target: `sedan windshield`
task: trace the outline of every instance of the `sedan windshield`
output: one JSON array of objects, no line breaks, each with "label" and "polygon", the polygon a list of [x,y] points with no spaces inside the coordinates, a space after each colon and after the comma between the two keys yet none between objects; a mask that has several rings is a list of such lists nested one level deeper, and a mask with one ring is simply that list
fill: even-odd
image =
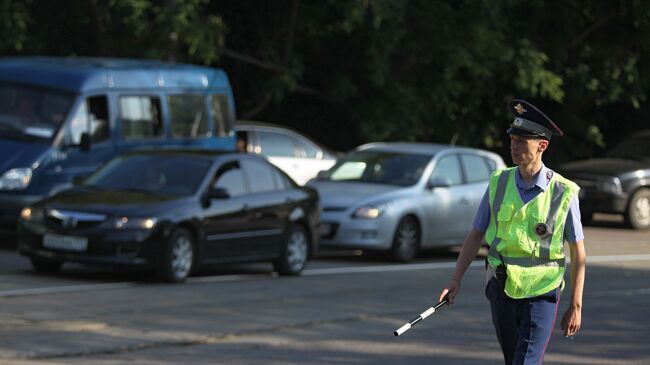
[{"label": "sedan windshield", "polygon": [[632,136],[625,139],[613,148],[607,153],[607,157],[614,158],[638,160],[650,160],[650,136],[644,135],[638,135],[636,136]]},{"label": "sedan windshield", "polygon": [[432,156],[428,155],[400,153],[401,152],[375,151],[359,151],[345,157],[338,161],[336,165],[322,175],[322,179],[332,181],[349,181],[375,183],[404,186],[414,185],[419,180],[423,173]]},{"label": "sedan windshield", "polygon": [[195,192],[203,180],[210,167],[210,162],[185,156],[155,155],[134,155],[114,159],[103,168],[88,178],[83,185],[89,187],[110,190],[117,190],[140,191],[168,195],[174,195],[189,196]]},{"label": "sedan windshield", "polygon": [[9,135],[13,137],[46,140],[50,139],[65,119],[73,103],[73,98],[72,94],[13,84],[0,84],[0,134]]}]

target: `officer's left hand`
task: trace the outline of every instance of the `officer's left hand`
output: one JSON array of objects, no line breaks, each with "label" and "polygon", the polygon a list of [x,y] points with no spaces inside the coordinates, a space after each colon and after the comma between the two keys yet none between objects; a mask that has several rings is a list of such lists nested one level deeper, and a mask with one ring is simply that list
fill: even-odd
[{"label": "officer's left hand", "polygon": [[564,336],[573,336],[579,331],[581,324],[581,308],[572,306],[570,306],[565,313],[562,319],[561,323],[561,327],[563,331]]}]

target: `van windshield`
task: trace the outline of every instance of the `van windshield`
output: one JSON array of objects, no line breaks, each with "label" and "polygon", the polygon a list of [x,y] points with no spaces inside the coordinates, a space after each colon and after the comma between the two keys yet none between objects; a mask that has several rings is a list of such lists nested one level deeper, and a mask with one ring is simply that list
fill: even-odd
[{"label": "van windshield", "polygon": [[34,140],[48,140],[52,138],[55,132],[63,122],[71,107],[74,99],[73,94],[22,85],[0,83],[0,136],[11,138],[20,138]]}]

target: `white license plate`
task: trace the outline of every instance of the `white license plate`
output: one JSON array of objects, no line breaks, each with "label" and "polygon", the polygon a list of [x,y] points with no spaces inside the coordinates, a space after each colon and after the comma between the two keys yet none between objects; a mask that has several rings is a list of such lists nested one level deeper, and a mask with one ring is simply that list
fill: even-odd
[{"label": "white license plate", "polygon": [[88,243],[88,239],[85,237],[78,237],[61,235],[51,234],[45,234],[43,238],[43,247],[49,248],[72,251],[76,251],[78,252],[87,250]]}]

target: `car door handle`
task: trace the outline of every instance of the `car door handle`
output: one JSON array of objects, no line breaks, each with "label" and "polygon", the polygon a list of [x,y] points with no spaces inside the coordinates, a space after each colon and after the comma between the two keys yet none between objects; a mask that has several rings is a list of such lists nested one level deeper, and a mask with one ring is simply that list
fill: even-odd
[{"label": "car door handle", "polygon": [[467,205],[469,204],[469,200],[466,198],[464,197],[460,199],[459,202],[459,203],[463,205]]}]

